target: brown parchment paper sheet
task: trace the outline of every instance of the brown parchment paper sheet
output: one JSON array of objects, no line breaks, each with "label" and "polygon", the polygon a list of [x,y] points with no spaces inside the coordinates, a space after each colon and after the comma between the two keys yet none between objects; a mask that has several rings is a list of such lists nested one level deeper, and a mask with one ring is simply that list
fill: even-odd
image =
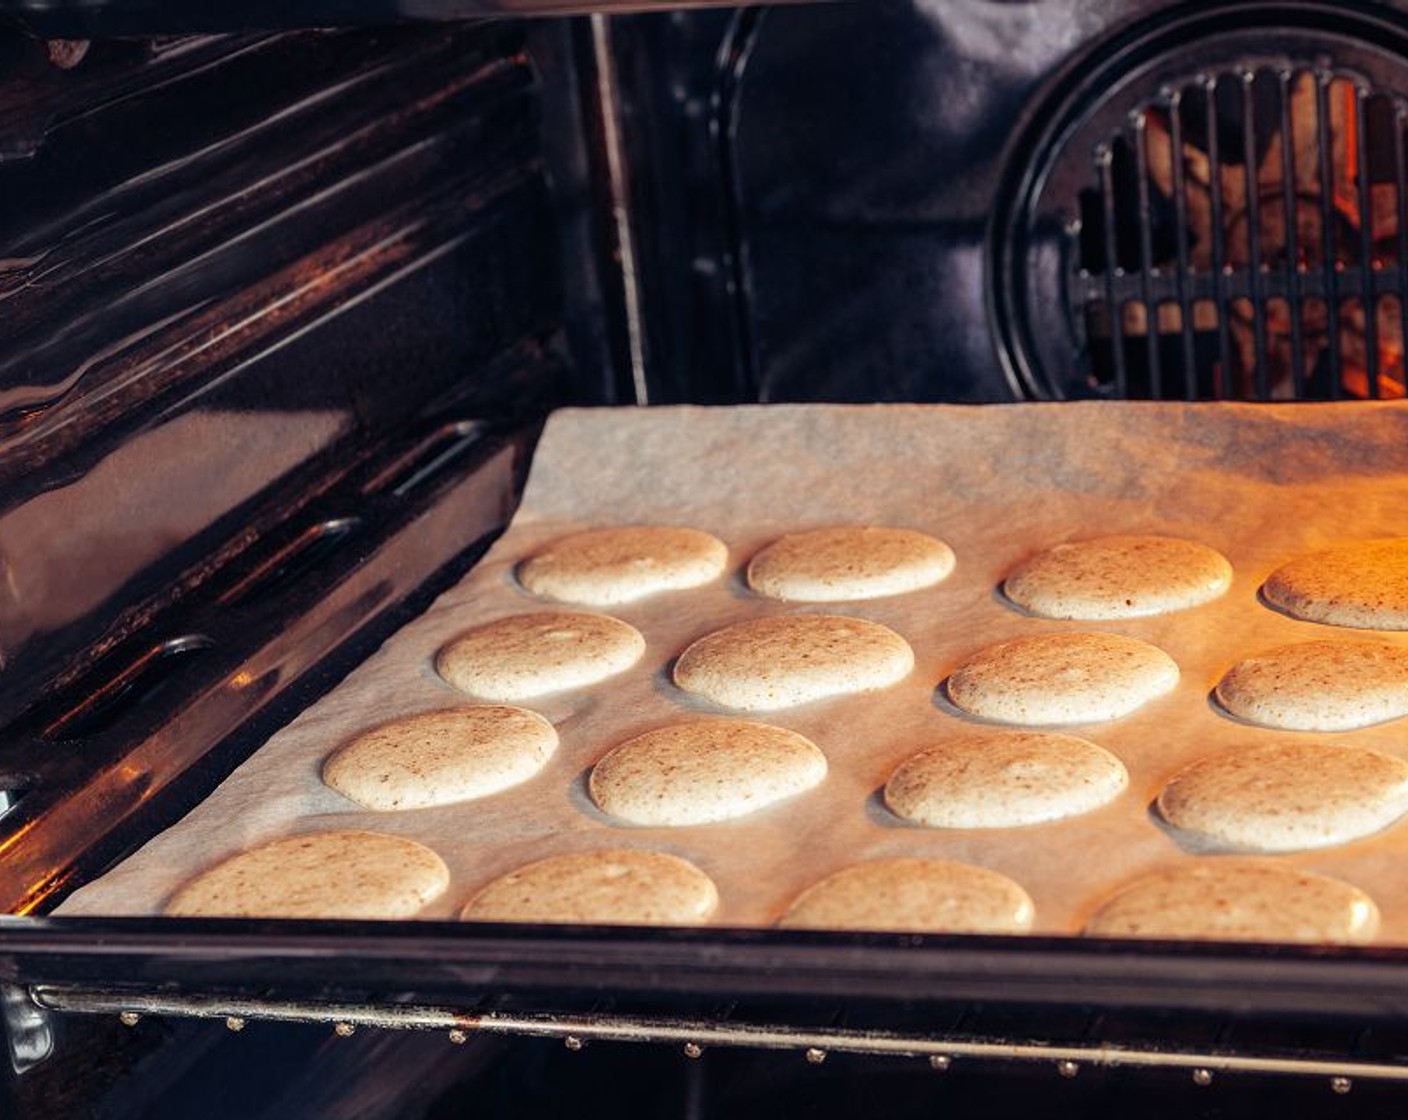
[{"label": "brown parchment paper sheet", "polygon": [[[60,907],[64,915],[150,915],[189,876],[242,849],[296,832],[356,827],[413,837],[440,851],[452,870],[452,887],[421,916],[452,917],[479,886],[523,863],[555,853],[616,846],[668,851],[693,861],[717,881],[722,899],[714,925],[768,925],[810,883],[857,860],[905,854],[967,861],[1003,872],[1023,884],[1035,900],[1037,933],[1077,933],[1098,902],[1144,870],[1215,857],[1160,825],[1148,809],[1163,782],[1187,762],[1222,748],[1286,738],[1373,747],[1408,758],[1408,719],[1348,733],[1318,735],[1261,730],[1222,716],[1207,698],[1215,681],[1238,658],[1288,641],[1338,636],[1408,642],[1408,636],[1340,630],[1294,620],[1260,605],[1256,592],[1269,571],[1307,549],[1347,540],[1408,534],[1408,407],[1396,404],[1268,405],[1087,402],[980,406],[770,406],[565,411],[552,416],[537,451],[524,501],[506,534],[467,576],[330,693],[273,737],[191,814]],[[503,794],[455,806],[399,813],[364,812],[320,783],[323,758],[354,734],[395,716],[467,702],[433,672],[433,655],[442,644],[478,622],[548,607],[516,586],[513,565],[545,541],[584,527],[620,523],[679,523],[716,533],[731,547],[731,574],[715,587],[663,595],[613,612],[644,632],[649,650],[636,669],[596,687],[528,702],[558,727],[562,746],[540,776]],[[619,827],[595,809],[585,794],[585,775],[594,761],[629,735],[697,714],[731,714],[674,689],[668,667],[688,642],[733,620],[793,611],[849,614],[889,625],[911,641],[918,662],[912,677],[892,689],[756,717],[810,736],[827,754],[831,773],[819,789],[740,821],[676,829]],[[983,645],[1024,634],[1094,628],[1134,635],[1164,648],[1182,667],[1178,690],[1122,720],[1070,728],[1121,757],[1132,778],[1126,794],[1102,810],[1059,822],[1008,830],[932,830],[904,825],[884,809],[877,792],[902,758],[972,723],[947,706],[936,687],[960,660]],[[1016,561],[1056,542],[1115,532],[1158,532],[1198,539],[1224,552],[1236,569],[1232,591],[1214,604],[1159,617],[1110,623],[1054,622],[1027,617],[1004,603],[995,589]],[[752,595],[738,575],[753,552],[784,531],[844,522],[903,526],[931,532],[952,544],[956,573],[935,588],[879,601],[796,607]],[[1408,943],[1408,823],[1407,819],[1373,837],[1334,848],[1266,858],[1345,879],[1368,891],[1383,910],[1382,942]]]}]

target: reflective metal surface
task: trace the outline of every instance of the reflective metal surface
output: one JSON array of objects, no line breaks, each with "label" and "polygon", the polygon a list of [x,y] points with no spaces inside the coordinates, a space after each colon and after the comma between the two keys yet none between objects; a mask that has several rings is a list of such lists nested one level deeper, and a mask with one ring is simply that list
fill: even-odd
[{"label": "reflective metal surface", "polygon": [[0,190],[0,300],[0,560],[0,724],[179,601],[224,554],[244,549],[293,511],[294,492],[317,490],[353,467],[377,440],[458,393],[483,414],[545,408],[521,383],[485,384],[478,367],[522,338],[548,338],[556,322],[555,237],[537,138],[538,76],[514,29],[461,24],[385,30],[99,42],[59,68],[38,44],[11,31],[0,35]]},{"label": "reflective metal surface", "polygon": [[444,1031],[459,1045],[473,1033],[558,1038],[576,1052],[591,1040],[680,1046],[686,1057],[698,1059],[706,1048],[722,1047],[801,1052],[809,1063],[820,1065],[832,1053],[927,1059],[934,1070],[948,1071],[957,1059],[1050,1064],[1062,1077],[1075,1078],[1085,1066],[1189,1071],[1196,1085],[1207,1086],[1217,1074],[1269,1074],[1323,1079],[1335,1094],[1349,1092],[1355,1079],[1408,1083],[1408,1061],[1394,1063],[1306,1056],[1237,1053],[1230,1049],[1191,1051],[1176,1048],[1090,1043],[1067,1045],[1042,1041],[836,1029],[800,1029],[742,1022],[612,1015],[571,1015],[456,1012],[449,1008],[395,1005],[287,1003],[216,997],[169,998],[156,995],[127,995],[99,990],[38,986],[32,993],[36,1007],[58,1012],[117,1015],[129,1026],[149,1015],[224,1019],[232,1031],[260,1021],[319,1023],[332,1025],[339,1036],[350,1037],[357,1028]]}]

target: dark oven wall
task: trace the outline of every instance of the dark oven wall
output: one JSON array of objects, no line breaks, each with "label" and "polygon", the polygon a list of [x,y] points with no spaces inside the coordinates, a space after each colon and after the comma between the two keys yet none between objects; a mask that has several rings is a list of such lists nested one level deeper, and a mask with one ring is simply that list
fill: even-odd
[{"label": "dark oven wall", "polygon": [[139,630],[233,551],[248,547],[384,444],[441,416],[501,418],[570,399],[601,400],[606,388],[565,382],[559,255],[542,151],[541,78],[518,26],[461,23],[363,30],[267,32],[47,42],[21,30],[0,31],[0,635],[5,678],[0,722],[77,664]]},{"label": "dark oven wall", "polygon": [[1319,398],[1401,396],[1408,321],[1408,206],[1404,205],[1408,53],[1402,4],[1345,0],[1162,3],[1151,0],[874,0],[866,2],[626,17],[594,29],[597,60],[606,57],[620,167],[617,200],[629,215],[623,303],[636,328],[620,358],[651,400],[1001,401],[1020,397]]},{"label": "dark oven wall", "polygon": [[621,193],[633,212],[635,299],[639,306],[638,356],[651,400],[1000,401],[1016,395],[999,362],[984,295],[985,237],[1004,152],[1030,95],[1086,38],[1149,5],[1043,0],[1039,3],[996,3],[979,0],[873,0],[869,2],[620,17],[604,29],[615,70],[619,140],[629,176]]},{"label": "dark oven wall", "polygon": [[[741,400],[1003,400],[1032,391],[1004,371],[985,299],[986,234],[1006,148],[1033,93],[1088,43],[1165,6],[1145,0],[1026,0],[881,0],[506,22],[493,31],[460,23],[385,31],[77,40],[42,36],[179,28],[181,15],[164,5],[3,2],[33,37],[12,35],[10,176],[21,179],[11,221],[36,231],[7,246],[14,284],[26,284],[26,253],[90,219],[95,205],[145,208],[148,199],[122,182],[142,181],[149,196],[173,180],[173,163],[186,165],[179,194],[164,203],[170,216],[227,212],[229,196],[190,187],[218,145],[224,185],[249,175],[243,194],[288,196],[279,164],[322,160],[317,139],[291,140],[307,121],[354,138],[380,113],[381,132],[426,138],[435,127],[441,168],[474,166],[487,146],[513,131],[496,108],[488,133],[445,124],[514,98],[535,105],[555,208],[526,244],[532,254],[554,240],[555,266],[534,269],[536,297],[496,297],[521,305],[561,291],[581,399],[730,403]],[[85,347],[30,362],[18,379],[41,397],[97,351],[185,307],[166,287],[106,310],[103,329],[87,329]],[[418,333],[434,340],[491,311],[483,290],[508,291],[511,281],[461,293],[452,281],[432,284]],[[227,290],[255,278],[206,253],[207,244],[165,238],[166,265],[187,253],[184,274],[199,296],[218,275]],[[465,85],[482,50],[518,57],[517,77],[536,86],[503,97],[504,76]],[[418,352],[406,336],[373,329],[374,345],[398,366]],[[247,10],[263,25],[332,14],[297,6]],[[317,163],[302,174],[309,191],[344,181],[352,165],[344,157],[341,173]],[[393,9],[350,4],[346,21],[386,19]],[[459,269],[492,278],[498,269],[478,254]],[[193,8],[185,18],[224,24],[228,15]],[[307,208],[283,215],[284,230],[307,225]],[[90,286],[70,296],[69,308],[102,298]],[[365,364],[360,342],[335,358]],[[405,119],[391,121],[398,83]],[[360,380],[385,385],[397,379],[383,374]],[[346,324],[324,336],[356,337]]]}]

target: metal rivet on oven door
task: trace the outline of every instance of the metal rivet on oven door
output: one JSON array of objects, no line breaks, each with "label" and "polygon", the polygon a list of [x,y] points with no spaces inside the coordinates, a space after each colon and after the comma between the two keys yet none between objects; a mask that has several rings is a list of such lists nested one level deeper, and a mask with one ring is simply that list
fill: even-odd
[{"label": "metal rivet on oven door", "polygon": [[1353,1086],[1352,1080],[1348,1077],[1344,1076],[1335,1076],[1330,1079],[1330,1086],[1333,1092],[1341,1095],[1348,1094],[1351,1090]]},{"label": "metal rivet on oven door", "polygon": [[941,1054],[934,1054],[929,1057],[929,1063],[932,1069],[942,1072],[946,1071],[950,1068],[952,1059],[947,1055]]},{"label": "metal rivet on oven door", "polygon": [[1056,1070],[1061,1077],[1069,1079],[1074,1078],[1079,1074],[1080,1068],[1078,1062],[1068,1060],[1061,1060],[1056,1063]]},{"label": "metal rivet on oven door", "polygon": [[806,1050],[804,1055],[807,1062],[811,1064],[818,1065],[822,1064],[827,1059],[827,1054],[825,1050],[815,1047],[811,1047]]},{"label": "metal rivet on oven door", "polygon": [[1195,1085],[1202,1087],[1206,1087],[1210,1085],[1213,1079],[1213,1073],[1210,1069],[1202,1068],[1197,1068],[1192,1071],[1192,1080]]},{"label": "metal rivet on oven door", "polygon": [[455,1027],[448,1032],[449,1041],[453,1044],[458,1045],[462,1045],[467,1042],[468,1036],[466,1031]]},{"label": "metal rivet on oven door", "polygon": [[141,1017],[139,1013],[132,1011],[124,1011],[119,1014],[119,1021],[125,1026],[131,1027],[136,1025],[140,1020]]},{"label": "metal rivet on oven door", "polygon": [[698,1059],[702,1056],[703,1048],[698,1044],[694,1042],[686,1042],[683,1047],[683,1052],[686,1057],[692,1059]]},{"label": "metal rivet on oven door", "polygon": [[569,1035],[564,1038],[564,1044],[567,1049],[574,1052],[578,1052],[583,1049],[584,1043],[582,1039],[573,1035]]},{"label": "metal rivet on oven door", "polygon": [[340,1037],[350,1037],[355,1031],[355,1025],[348,1022],[339,1022],[334,1025],[334,1033]]},{"label": "metal rivet on oven door", "polygon": [[225,1024],[228,1030],[232,1032],[238,1032],[244,1029],[246,1021],[243,1017],[235,1016],[230,1016],[225,1019]]}]

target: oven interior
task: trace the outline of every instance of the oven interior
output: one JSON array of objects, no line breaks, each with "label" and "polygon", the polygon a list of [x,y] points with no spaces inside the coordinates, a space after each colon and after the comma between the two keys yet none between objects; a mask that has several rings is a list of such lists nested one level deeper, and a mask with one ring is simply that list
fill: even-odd
[{"label": "oven interior", "polygon": [[[12,1114],[176,1115],[197,1098],[205,1115],[452,1115],[467,1097],[548,1114],[585,1095],[630,1114],[750,1115],[775,1106],[840,1115],[880,1100],[899,1115],[984,1109],[1001,1115],[1062,1094],[1071,1112],[1228,1112],[1283,1096],[1312,1111],[1401,1105],[1403,954],[1082,945],[766,935],[504,935],[203,923],[77,922],[43,917],[69,891],[181,816],[276,728],[326,690],[470,566],[512,514],[542,418],[558,405],[852,401],[982,402],[1076,398],[1401,398],[1408,303],[1408,14],[1389,3],[1154,3],[1149,0],[913,0],[546,15],[529,4],[226,6],[4,2],[0,44],[0,494],[0,910],[0,969],[8,1050],[0,1093]],[[252,1060],[278,1074],[231,1091]]]}]

